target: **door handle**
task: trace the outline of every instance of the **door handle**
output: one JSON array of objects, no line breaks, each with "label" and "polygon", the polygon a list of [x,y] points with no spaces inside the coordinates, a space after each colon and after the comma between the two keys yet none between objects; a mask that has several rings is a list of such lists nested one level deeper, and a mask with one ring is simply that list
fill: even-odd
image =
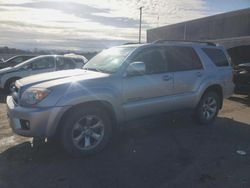
[{"label": "door handle", "polygon": [[196,75],[198,77],[202,77],[203,74],[201,72],[197,72]]},{"label": "door handle", "polygon": [[172,77],[168,75],[166,75],[161,78],[165,81],[168,81],[172,79]]}]

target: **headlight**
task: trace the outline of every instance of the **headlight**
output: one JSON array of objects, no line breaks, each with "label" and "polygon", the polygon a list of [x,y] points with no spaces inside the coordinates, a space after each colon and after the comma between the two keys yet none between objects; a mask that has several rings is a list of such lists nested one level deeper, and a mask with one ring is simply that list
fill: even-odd
[{"label": "headlight", "polygon": [[24,93],[22,95],[21,99],[22,103],[28,104],[29,105],[33,105],[38,103],[48,96],[50,92],[48,89],[42,88],[31,88],[24,91]]}]

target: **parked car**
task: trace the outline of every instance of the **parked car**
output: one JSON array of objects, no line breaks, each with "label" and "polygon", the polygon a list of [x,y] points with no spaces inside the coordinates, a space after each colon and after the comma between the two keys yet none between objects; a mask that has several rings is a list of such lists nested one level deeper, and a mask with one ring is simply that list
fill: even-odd
[{"label": "parked car", "polygon": [[24,62],[13,67],[3,68],[5,69],[0,70],[0,88],[4,88],[7,92],[11,91],[12,88],[16,80],[28,76],[41,73],[57,71],[62,70],[73,69],[82,68],[83,66],[86,62],[84,57],[80,58],[79,56],[75,57],[69,57],[61,55],[43,55],[28,60]]},{"label": "parked car", "polygon": [[245,94],[250,96],[250,63],[244,63],[234,66],[234,74],[235,92],[237,94]]},{"label": "parked car", "polygon": [[87,63],[88,59],[82,55],[74,54],[75,53],[70,53],[68,54],[64,54],[65,57],[71,57],[75,59],[78,59],[78,61],[82,61],[86,63],[85,64]]},{"label": "parked car", "polygon": [[5,61],[2,61],[0,64],[0,69],[2,69],[8,67],[12,67],[17,65],[29,59],[36,57],[35,55],[16,55],[18,56],[14,56]]},{"label": "parked car", "polygon": [[126,45],[111,48],[103,51],[91,59],[82,69],[61,71],[52,73],[41,74],[16,81],[14,92],[7,99],[8,116],[10,121],[10,125],[15,133],[28,137],[45,138],[58,137],[64,149],[71,154],[83,156],[95,153],[104,148],[117,128],[124,126],[127,121],[156,113],[169,112],[179,110],[192,110],[198,122],[202,124],[208,124],[214,121],[223,104],[223,98],[229,97],[233,91],[234,85],[232,81],[232,69],[228,61],[228,56],[223,47],[207,43],[158,41],[158,42],[148,44]]}]

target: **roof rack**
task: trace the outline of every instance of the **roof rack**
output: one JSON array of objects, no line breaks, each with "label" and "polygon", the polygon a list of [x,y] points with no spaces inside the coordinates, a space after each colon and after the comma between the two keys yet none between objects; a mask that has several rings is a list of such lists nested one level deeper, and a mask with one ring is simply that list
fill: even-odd
[{"label": "roof rack", "polygon": [[196,41],[182,40],[167,40],[163,39],[165,40],[157,40],[151,43],[156,44],[160,44],[170,42],[186,43],[196,43],[203,44],[211,46],[216,46],[216,44],[212,42],[200,41]]}]

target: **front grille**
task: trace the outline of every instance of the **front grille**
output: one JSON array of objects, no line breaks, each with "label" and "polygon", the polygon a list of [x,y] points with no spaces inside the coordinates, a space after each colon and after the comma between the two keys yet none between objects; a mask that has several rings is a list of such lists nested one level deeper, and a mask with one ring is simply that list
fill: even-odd
[{"label": "front grille", "polygon": [[16,105],[18,104],[19,92],[19,88],[15,85],[12,91],[12,96],[13,100]]}]

